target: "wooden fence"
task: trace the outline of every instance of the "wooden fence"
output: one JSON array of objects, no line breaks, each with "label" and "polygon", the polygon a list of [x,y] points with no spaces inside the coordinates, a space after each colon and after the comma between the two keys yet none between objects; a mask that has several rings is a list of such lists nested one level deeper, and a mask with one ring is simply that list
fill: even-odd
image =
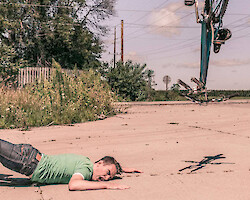
[{"label": "wooden fence", "polygon": [[[18,77],[17,79],[19,88],[23,87],[28,83],[33,83],[37,80],[42,80],[40,79],[46,80],[50,80],[53,68],[47,67],[28,67],[24,68],[21,68],[19,71]],[[66,69],[62,69],[63,72],[70,76],[71,76],[74,74],[74,70]],[[81,71],[83,70],[78,70],[79,73],[83,72]]]},{"label": "wooden fence", "polygon": [[32,83],[36,81],[36,80],[47,79],[45,80],[50,80],[50,77],[52,72],[52,68],[46,67],[29,67],[25,68],[20,68],[17,80],[18,78],[18,87],[22,87],[26,85],[28,83]]}]

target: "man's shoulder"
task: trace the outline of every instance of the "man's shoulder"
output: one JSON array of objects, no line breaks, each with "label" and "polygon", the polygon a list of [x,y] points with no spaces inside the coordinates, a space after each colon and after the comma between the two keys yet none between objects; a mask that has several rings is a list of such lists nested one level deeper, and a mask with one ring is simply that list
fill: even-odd
[{"label": "man's shoulder", "polygon": [[59,154],[55,155],[44,155],[48,158],[46,159],[56,160],[71,161],[76,161],[83,162],[91,164],[92,163],[90,159],[87,157],[83,155],[77,154]]}]

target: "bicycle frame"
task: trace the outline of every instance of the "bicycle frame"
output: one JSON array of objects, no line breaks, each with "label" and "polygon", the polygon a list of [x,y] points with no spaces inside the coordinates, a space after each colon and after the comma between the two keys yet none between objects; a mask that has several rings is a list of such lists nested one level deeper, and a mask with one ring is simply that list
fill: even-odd
[{"label": "bicycle frame", "polygon": [[[195,5],[196,22],[201,24],[201,48],[200,71],[200,76],[199,80],[194,77],[190,80],[195,83],[196,83],[197,87],[193,88],[178,78],[178,83],[186,89],[186,91],[180,93],[180,95],[183,96],[192,101],[200,104],[206,102],[206,103],[210,101],[208,98],[206,85],[210,54],[212,44],[214,44],[214,53],[218,53],[222,44],[224,44],[225,40],[221,39],[221,32],[220,32],[222,25],[222,18],[225,12],[228,0],[206,0],[203,10],[199,15],[198,4],[198,0],[185,0],[184,2],[186,6],[191,6]],[[218,102],[227,98],[223,97],[221,99],[217,99]],[[232,36],[227,35],[228,39]],[[229,32],[231,35],[230,31]],[[214,101],[216,100],[211,100]]]},{"label": "bicycle frame", "polygon": [[[196,21],[197,23],[201,23],[202,28],[201,29],[201,52],[200,71],[200,76],[199,80],[202,84],[202,88],[197,88],[200,89],[205,89],[206,85],[208,68],[209,64],[209,59],[210,55],[211,45],[213,42],[215,37],[216,37],[218,30],[222,25],[222,20],[220,19],[217,27],[214,26],[212,19],[211,21],[211,16],[209,16],[203,12],[201,15],[202,17],[202,19],[200,18],[198,10],[198,0],[195,0],[195,5]],[[220,6],[220,0],[215,7],[215,10],[218,9],[219,4]],[[212,4],[213,1],[214,0],[210,0]]]}]

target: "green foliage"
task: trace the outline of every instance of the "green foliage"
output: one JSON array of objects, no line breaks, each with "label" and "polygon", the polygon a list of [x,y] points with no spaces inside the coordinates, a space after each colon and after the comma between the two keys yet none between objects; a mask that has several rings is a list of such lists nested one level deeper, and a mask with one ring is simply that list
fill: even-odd
[{"label": "green foliage", "polygon": [[152,92],[151,84],[152,80],[153,72],[152,70],[147,70],[146,68],[146,64],[142,65],[136,63],[132,63],[132,61],[128,61],[124,63],[122,62],[118,62],[115,67],[110,66],[106,64],[103,65],[102,69],[99,69],[101,74],[103,75],[111,87],[113,91],[120,95],[123,98],[127,100],[136,101],[146,100],[150,95],[151,90]]},{"label": "green foliage", "polygon": [[115,113],[115,111],[112,104],[115,98],[110,90],[109,86],[101,81],[100,75],[97,75],[92,69],[79,74],[76,70],[73,76],[68,76],[62,72],[60,65],[54,61],[53,62],[54,69],[51,81],[45,81],[37,82],[36,84],[28,86],[24,89],[15,91],[11,90],[1,90],[2,95],[0,97],[0,128],[25,128],[33,126],[45,126],[51,124],[68,124],[88,121],[91,120],[96,120]]},{"label": "green foliage", "polygon": [[85,29],[76,26],[67,40],[58,34],[58,35],[52,37],[48,37],[48,41],[46,43],[47,54],[46,56],[48,60],[55,59],[64,67],[62,68],[68,68],[72,69],[76,66],[79,69],[90,69],[90,68],[94,69],[99,67],[100,63],[99,58],[101,57],[102,47],[100,40],[97,38],[85,28]]},{"label": "green foliage", "polygon": [[178,92],[180,89],[180,85],[178,84],[174,84],[171,86],[171,90],[176,91]]},{"label": "green foliage", "polygon": [[25,63],[21,60],[23,59],[17,59],[17,57],[14,49],[2,43],[0,43],[0,86],[16,87],[16,83],[18,72],[19,67],[23,66],[24,64]]},{"label": "green foliage", "polygon": [[207,93],[209,94],[207,95],[216,97],[223,96],[231,96],[246,97],[250,97],[250,91],[248,90],[212,90]]},{"label": "green foliage", "polygon": [[[208,98],[210,99],[215,98],[228,97],[233,97],[233,99],[239,99],[250,98],[250,91],[248,90],[210,90],[212,91],[208,91]],[[180,96],[178,90],[176,90],[174,89],[176,85],[177,84],[172,84],[174,85],[170,88],[172,89],[167,91],[163,90],[157,90],[152,93],[152,100],[155,101],[177,101],[188,100],[184,97]],[[180,90],[180,92],[185,92],[182,90]],[[179,88],[178,86],[177,88]]]},{"label": "green foliage", "polygon": [[169,91],[163,90],[158,90],[154,91],[154,92],[152,96],[152,100],[155,101],[182,101],[187,99],[179,95],[179,92],[175,90],[167,90]]},{"label": "green foliage", "polygon": [[2,0],[0,6],[0,42],[13,48],[18,59],[22,58],[28,61],[30,66],[46,66],[54,58],[60,63],[63,68],[73,68],[76,64],[78,68],[83,69],[95,68],[100,64],[99,60],[102,50],[102,45],[99,38],[100,34],[105,34],[106,28],[98,24],[109,17],[113,14],[115,0],[75,0],[71,1],[65,0],[35,0],[31,1],[23,0]]}]

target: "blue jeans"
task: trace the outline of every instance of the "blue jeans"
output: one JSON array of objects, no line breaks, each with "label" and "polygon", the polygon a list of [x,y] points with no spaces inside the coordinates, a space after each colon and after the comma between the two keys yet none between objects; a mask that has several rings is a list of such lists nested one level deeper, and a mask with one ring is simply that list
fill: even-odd
[{"label": "blue jeans", "polygon": [[9,169],[25,175],[30,176],[34,171],[39,161],[38,159],[37,161],[37,155],[41,156],[42,154],[35,148],[32,145],[28,144],[13,144],[9,142],[0,139],[0,161],[2,165]]}]

